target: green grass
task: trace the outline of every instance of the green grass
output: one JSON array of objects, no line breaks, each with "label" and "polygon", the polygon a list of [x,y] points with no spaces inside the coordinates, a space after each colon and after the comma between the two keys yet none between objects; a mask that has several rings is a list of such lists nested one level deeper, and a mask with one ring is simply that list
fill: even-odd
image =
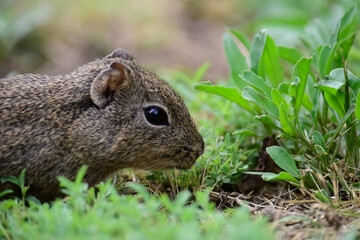
[{"label": "green grass", "polygon": [[119,195],[113,185],[108,182],[99,185],[97,195],[93,188],[88,189],[88,185],[81,182],[87,168],[82,167],[74,183],[65,178],[59,178],[64,191],[68,196],[64,200],[59,199],[51,203],[40,204],[30,199],[26,201],[27,205],[19,199],[3,200],[0,204],[0,239],[130,239],[217,239],[221,238],[230,239],[274,239],[273,231],[263,218],[252,219],[246,208],[240,208],[224,212],[219,212],[215,209],[215,205],[209,202],[209,190],[195,192],[195,199],[190,202],[191,194],[187,191],[181,191],[173,201],[166,195],[157,196],[149,194],[147,190],[141,185],[134,184],[130,185],[137,193],[137,195]]}]

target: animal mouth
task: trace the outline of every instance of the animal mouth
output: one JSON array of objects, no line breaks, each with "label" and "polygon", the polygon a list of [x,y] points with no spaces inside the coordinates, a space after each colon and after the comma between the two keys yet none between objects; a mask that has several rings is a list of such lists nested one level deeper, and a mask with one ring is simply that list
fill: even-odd
[{"label": "animal mouth", "polygon": [[182,159],[181,163],[180,164],[178,163],[175,168],[178,169],[183,170],[190,169],[194,164],[196,160],[188,159]]},{"label": "animal mouth", "polygon": [[199,142],[201,143],[194,145],[196,146],[180,146],[176,149],[174,153],[169,154],[169,152],[165,152],[161,157],[162,161],[157,161],[157,164],[155,164],[151,167],[148,169],[171,169],[175,168],[176,169],[185,170],[191,168],[199,157],[200,156],[202,155],[204,151],[204,147],[203,142]]},{"label": "animal mouth", "polygon": [[178,169],[185,170],[191,168],[199,157],[199,154],[195,153],[194,151],[188,150],[182,150],[180,154],[176,155],[176,168]]},{"label": "animal mouth", "polygon": [[175,159],[177,159],[177,164],[176,168],[179,169],[183,170],[191,168],[199,157],[204,153],[204,142],[203,141],[199,142],[194,146],[190,147],[189,146],[185,146],[178,150],[177,154],[175,155]]}]

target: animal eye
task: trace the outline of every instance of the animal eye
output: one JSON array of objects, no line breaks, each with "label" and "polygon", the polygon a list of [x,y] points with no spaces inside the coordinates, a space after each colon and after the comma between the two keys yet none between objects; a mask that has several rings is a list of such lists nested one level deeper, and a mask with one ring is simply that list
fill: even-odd
[{"label": "animal eye", "polygon": [[169,125],[168,118],[168,116],[166,112],[163,108],[156,106],[149,106],[144,109],[145,116],[148,122],[153,125]]}]

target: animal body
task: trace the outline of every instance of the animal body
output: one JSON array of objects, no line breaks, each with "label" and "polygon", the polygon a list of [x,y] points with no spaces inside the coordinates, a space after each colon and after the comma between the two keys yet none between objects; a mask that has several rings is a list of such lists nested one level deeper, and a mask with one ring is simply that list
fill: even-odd
[{"label": "animal body", "polygon": [[[204,151],[204,142],[182,99],[166,82],[139,66],[128,52],[119,48],[104,58],[93,61],[80,67],[68,74],[56,76],[49,76],[37,74],[26,74],[0,79],[0,177],[7,175],[18,176],[22,169],[26,168],[26,185],[30,186],[29,195],[33,195],[42,201],[52,200],[60,194],[57,176],[64,176],[73,180],[82,165],[88,166],[84,181],[93,186],[117,170],[124,168],[135,168],[151,170],[177,168],[188,169]],[[0,191],[10,187],[8,184],[1,184]]]}]

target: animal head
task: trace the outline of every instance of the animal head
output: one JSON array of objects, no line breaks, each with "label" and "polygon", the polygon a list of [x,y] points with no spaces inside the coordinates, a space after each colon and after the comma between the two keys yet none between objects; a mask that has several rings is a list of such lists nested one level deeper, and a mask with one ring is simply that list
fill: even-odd
[{"label": "animal head", "polygon": [[[163,169],[176,168],[185,169],[191,167],[196,160],[204,152],[204,142],[182,99],[168,84],[155,75],[145,70],[136,64],[133,58],[127,51],[121,49],[115,51],[102,60],[106,66],[93,80],[90,90],[90,96],[94,106],[85,111],[80,118],[75,121],[72,130],[72,135],[75,142],[80,142],[85,144],[77,144],[78,148],[83,148],[87,153],[88,159],[96,159],[103,163],[97,166],[107,168],[120,168],[129,167],[145,169]],[[89,162],[90,168],[94,161]]]}]

